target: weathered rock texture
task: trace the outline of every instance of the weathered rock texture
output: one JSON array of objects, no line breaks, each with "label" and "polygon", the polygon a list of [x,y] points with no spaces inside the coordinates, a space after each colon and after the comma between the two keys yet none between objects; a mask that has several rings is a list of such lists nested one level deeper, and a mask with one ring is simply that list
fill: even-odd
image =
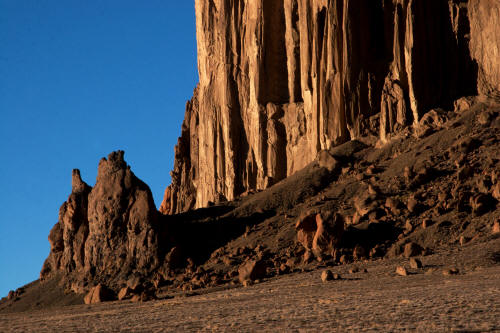
[{"label": "weathered rock texture", "polygon": [[185,118],[177,147],[171,186],[161,207],[165,215],[223,200],[231,200],[246,191],[265,188],[297,171],[313,160],[319,151],[359,137],[369,132],[378,132],[383,142],[401,127],[415,125],[426,112],[437,107],[448,108],[458,97],[480,94],[498,98],[500,87],[500,2],[493,0],[375,0],[371,1],[361,0],[196,0],[199,84],[186,108]]},{"label": "weathered rock texture", "polygon": [[100,281],[110,283],[115,279],[120,279],[133,273],[148,274],[159,265],[158,229],[158,214],[149,187],[135,176],[124,160],[123,150],[109,154],[108,159],[103,158],[99,164],[97,180],[93,189],[82,181],[78,170],[73,170],[72,192],[67,201],[61,206],[58,223],[52,229],[49,236],[51,251],[41,271],[41,278],[45,279],[55,273],[61,273],[66,277],[65,281],[80,285],[89,282]]},{"label": "weathered rock texture", "polygon": [[72,192],[66,202],[62,204],[59,213],[59,220],[52,229],[49,235],[49,241],[51,246],[51,250],[49,256],[45,262],[41,272],[42,278],[55,271],[61,271],[68,273],[83,268],[85,255],[85,243],[87,239],[89,231],[88,214],[88,197],[92,188],[85,183],[81,179],[79,170],[75,169],[72,172]]},{"label": "weathered rock texture", "polygon": [[500,6],[500,2],[493,0],[469,0],[470,23],[470,36],[471,34],[470,48],[472,57],[476,60],[479,66],[478,79],[478,89],[481,94],[500,98]]},{"label": "weathered rock texture", "polygon": [[318,257],[324,254],[331,255],[339,244],[343,235],[345,226],[343,217],[338,214],[334,214],[330,211],[321,213],[309,212],[299,218],[295,226],[297,233],[297,240],[307,251],[311,251]]}]

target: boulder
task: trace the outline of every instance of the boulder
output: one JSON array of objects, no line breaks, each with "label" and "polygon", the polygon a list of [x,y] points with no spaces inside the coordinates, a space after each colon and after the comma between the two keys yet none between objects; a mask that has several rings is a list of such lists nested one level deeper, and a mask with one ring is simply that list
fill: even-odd
[{"label": "boulder", "polygon": [[482,215],[491,210],[495,208],[496,204],[493,198],[488,194],[486,194],[480,193],[470,198],[470,205],[472,209],[472,212],[477,216],[478,216]]},{"label": "boulder", "polygon": [[321,274],[321,280],[324,282],[330,281],[334,279],[333,274],[330,270],[324,270]]},{"label": "boulder", "polygon": [[118,300],[124,300],[132,297],[133,293],[131,289],[127,287],[125,287],[121,289],[118,294]]},{"label": "boulder", "polygon": [[114,300],[114,296],[112,291],[110,290],[105,286],[101,284],[98,284],[98,285],[90,289],[90,290],[84,298],[85,305],[86,304],[91,304],[105,302]]},{"label": "boulder", "polygon": [[421,119],[418,125],[415,129],[415,137],[422,138],[442,128],[447,118],[443,114],[443,110],[437,110],[433,109],[426,113]]},{"label": "boulder", "polygon": [[380,207],[380,203],[376,194],[373,194],[368,191],[364,191],[353,199],[353,204],[359,217],[361,218],[365,216],[374,211]]},{"label": "boulder", "polygon": [[317,230],[317,226],[316,217],[317,213],[313,211],[304,214],[300,216],[296,223],[295,227],[297,232],[297,241],[307,250],[311,250],[313,245],[313,241]]},{"label": "boulder", "polygon": [[498,220],[494,222],[492,228],[492,234],[499,234],[500,232],[500,220]]},{"label": "boulder", "polygon": [[366,253],[365,248],[360,245],[356,245],[353,251],[353,256],[354,260],[361,260],[366,258]]},{"label": "boulder", "polygon": [[340,169],[340,164],[327,150],[323,150],[318,153],[317,159],[319,167],[325,168],[330,172],[338,172]]},{"label": "boulder", "polygon": [[498,182],[493,186],[492,191],[492,196],[498,201],[500,201],[500,182]]},{"label": "boulder", "polygon": [[405,225],[405,234],[408,234],[412,232],[414,228],[410,220],[406,220]]},{"label": "boulder", "polygon": [[396,269],[396,274],[402,276],[407,276],[408,274],[408,273],[405,267],[401,266],[398,266]]},{"label": "boulder", "polygon": [[135,303],[136,302],[146,302],[152,300],[153,298],[149,293],[143,292],[142,293],[133,295],[130,300],[130,301]]},{"label": "boulder", "polygon": [[423,248],[419,245],[415,243],[411,242],[409,243],[407,243],[404,247],[404,251],[403,253],[404,257],[408,258],[421,255],[423,251]]},{"label": "boulder", "polygon": [[461,112],[470,109],[471,107],[475,102],[475,98],[473,97],[462,97],[454,101],[454,112],[460,113]]},{"label": "boulder", "polygon": [[316,224],[317,228],[314,237],[312,245],[312,250],[316,256],[321,256],[321,254],[331,254],[341,241],[344,230],[344,218],[339,214],[328,211],[324,211],[316,215]]},{"label": "boulder", "polygon": [[422,222],[422,228],[425,229],[429,228],[433,223],[434,222],[430,219],[424,219]]},{"label": "boulder", "polygon": [[422,263],[419,259],[413,258],[411,258],[409,264],[410,262],[410,267],[413,269],[421,269],[423,267]]},{"label": "boulder", "polygon": [[402,212],[400,211],[401,203],[398,199],[389,197],[386,200],[385,205],[392,213],[392,214],[397,216],[398,215]]},{"label": "boulder", "polygon": [[349,274],[354,274],[359,272],[361,270],[356,266],[355,266],[350,269],[349,270]]},{"label": "boulder", "polygon": [[459,273],[459,269],[455,267],[451,267],[453,268],[445,269],[443,271],[443,275],[447,276],[454,275],[460,274]]},{"label": "boulder", "polygon": [[243,283],[246,281],[253,281],[264,278],[266,275],[267,267],[264,262],[265,261],[259,260],[249,260],[239,267],[238,272],[238,277],[240,282]]},{"label": "boulder", "polygon": [[416,199],[416,198],[412,196],[412,197],[409,198],[407,202],[407,208],[410,213],[412,213],[417,214],[419,211],[419,203]]}]

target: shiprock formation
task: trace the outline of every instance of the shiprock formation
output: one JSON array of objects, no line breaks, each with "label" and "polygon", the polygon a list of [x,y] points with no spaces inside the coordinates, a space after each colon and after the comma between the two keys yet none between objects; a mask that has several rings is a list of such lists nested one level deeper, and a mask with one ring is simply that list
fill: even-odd
[{"label": "shiprock formation", "polygon": [[244,285],[283,274],[371,259],[420,256],[497,239],[500,233],[500,191],[498,153],[500,149],[500,2],[491,0],[375,0],[316,0],[254,1],[196,0],[199,83],[189,103],[176,151],[172,182],[158,212],[148,186],[136,177],[124,159],[123,151],[114,152],[100,161],[96,185],[91,189],[74,169],[71,194],[60,210],[59,220],[49,234],[51,252],[42,269],[40,280],[10,294],[0,308],[24,308],[81,302],[84,294],[87,303],[116,299],[144,300],[167,297],[176,293]]},{"label": "shiprock formation", "polygon": [[197,0],[196,5],[199,82],[192,100],[188,103],[181,137],[176,148],[176,157],[171,186],[167,191],[162,212],[177,213],[225,200],[233,200],[242,194],[254,190],[262,190],[295,173],[314,160],[318,152],[367,135],[376,135],[383,143],[387,142],[404,127],[416,127],[429,110],[440,108],[451,110],[456,99],[466,96],[481,95],[499,98],[500,84],[500,8],[498,1],[484,0],[442,0],[430,1],[408,0],[296,0],[216,1]]}]

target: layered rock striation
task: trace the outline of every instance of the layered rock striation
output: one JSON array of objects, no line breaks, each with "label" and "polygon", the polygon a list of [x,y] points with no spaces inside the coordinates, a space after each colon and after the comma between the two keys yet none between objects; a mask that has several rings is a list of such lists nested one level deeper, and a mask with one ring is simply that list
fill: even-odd
[{"label": "layered rock striation", "polygon": [[402,127],[417,125],[423,114],[436,107],[450,108],[456,98],[479,94],[498,98],[500,89],[500,21],[500,2],[493,0],[442,0],[430,1],[408,0],[231,0],[196,0],[199,82],[192,99],[187,105],[181,136],[176,147],[172,183],[168,189],[161,210],[163,214],[177,213],[219,201],[232,199],[247,191],[263,189],[296,172],[314,159],[319,151],[371,133],[386,141]]}]

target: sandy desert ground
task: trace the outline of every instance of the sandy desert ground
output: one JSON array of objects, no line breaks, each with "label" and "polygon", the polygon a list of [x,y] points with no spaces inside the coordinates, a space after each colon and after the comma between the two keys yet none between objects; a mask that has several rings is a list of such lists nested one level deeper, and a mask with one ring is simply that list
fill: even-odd
[{"label": "sandy desert ground", "polygon": [[[288,332],[331,331],[341,332],[352,331],[378,331],[382,332],[405,331],[428,332],[500,332],[500,267],[497,261],[500,248],[500,236],[489,241],[421,258],[425,266],[421,269],[411,269],[405,259],[382,260],[328,268],[333,272],[341,274],[342,279],[323,283],[320,278],[323,268],[314,271],[297,273],[261,282],[248,287],[233,288],[187,297],[183,296],[143,303],[119,302],[62,307],[57,309],[9,314],[0,314],[1,332],[141,332],[230,331],[239,332],[284,331]],[[399,264],[408,268],[409,276],[397,276],[394,270]],[[451,268],[458,268],[459,274],[446,276],[443,272]],[[349,273],[353,268],[358,268],[359,272]]]}]

